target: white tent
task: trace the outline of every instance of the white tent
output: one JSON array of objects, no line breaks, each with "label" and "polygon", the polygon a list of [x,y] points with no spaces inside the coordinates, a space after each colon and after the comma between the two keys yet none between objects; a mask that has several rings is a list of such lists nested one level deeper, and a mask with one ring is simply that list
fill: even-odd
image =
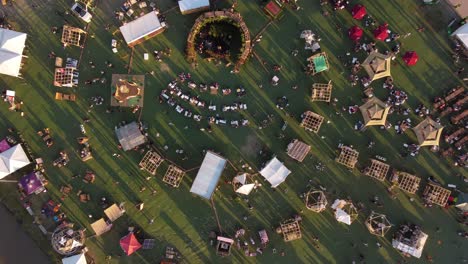
[{"label": "white tent", "polygon": [[179,7],[182,14],[187,14],[206,9],[209,9],[210,5],[210,1],[208,0],[180,0],[179,2],[178,0]]},{"label": "white tent", "polygon": [[0,28],[0,74],[3,74],[12,76],[17,77],[20,75],[21,63],[26,40],[27,34],[6,29]]},{"label": "white tent", "polygon": [[120,30],[127,44],[131,46],[138,44],[140,40],[148,36],[156,34],[164,29],[164,25],[160,22],[156,12],[151,12],[134,20],[120,27]]},{"label": "white tent", "polygon": [[208,151],[206,154],[202,164],[193,183],[191,187],[190,192],[200,196],[206,199],[210,199],[214,191],[224,169],[226,164],[227,160],[220,156],[212,152]]},{"label": "white tent", "polygon": [[335,212],[335,217],[337,221],[347,224],[347,225],[351,225],[351,216],[347,213],[341,209],[339,207]]},{"label": "white tent", "polygon": [[461,210],[461,211],[466,212],[468,211],[468,193],[460,193],[458,197],[457,196],[457,201],[455,205],[455,207],[456,207]]},{"label": "white tent", "polygon": [[62,263],[65,264],[87,264],[87,263],[84,252],[80,254],[76,255],[62,259]]},{"label": "white tent", "polygon": [[273,159],[269,161],[266,165],[260,172],[260,173],[272,186],[272,188],[275,188],[283,182],[285,181],[288,176],[291,172],[286,166],[275,157]]},{"label": "white tent", "polygon": [[428,237],[428,235],[422,232],[422,236],[419,240],[416,246],[417,247],[410,246],[397,240],[393,239],[392,242],[392,246],[400,251],[411,255],[417,258],[420,258],[426,242]]},{"label": "white tent", "polygon": [[11,148],[1,153],[0,154],[0,179],[1,179],[18,170],[30,164],[30,161],[20,144],[17,144]]},{"label": "white tent", "polygon": [[458,39],[464,46],[465,49],[468,49],[468,23],[466,24],[465,24],[452,33],[452,37],[454,37]]},{"label": "white tent", "polygon": [[233,182],[241,184],[241,186],[235,190],[238,193],[246,195],[249,195],[252,190],[254,189],[256,184],[254,183],[247,183],[247,174],[245,173],[234,177]]}]

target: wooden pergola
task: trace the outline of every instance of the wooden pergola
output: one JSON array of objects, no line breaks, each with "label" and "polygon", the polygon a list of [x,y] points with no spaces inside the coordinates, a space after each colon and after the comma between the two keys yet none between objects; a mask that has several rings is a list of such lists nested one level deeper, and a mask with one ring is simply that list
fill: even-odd
[{"label": "wooden pergola", "polygon": [[87,32],[79,28],[73,27],[66,25],[64,25],[62,34],[61,41],[64,45],[71,45],[81,47],[83,47],[84,38],[87,33]]},{"label": "wooden pergola", "polygon": [[367,73],[371,81],[385,77],[390,76],[391,76],[390,68],[391,62],[391,56],[382,54],[378,52],[374,51],[368,56],[362,64],[362,65],[364,69]]},{"label": "wooden pergola", "polygon": [[161,164],[164,160],[159,154],[151,150],[146,153],[142,159],[139,164],[140,168],[147,171],[148,172],[153,175],[156,175],[156,171],[157,169]]},{"label": "wooden pergola", "polygon": [[321,72],[326,71],[329,69],[329,65],[327,56],[325,52],[321,52],[310,57],[306,60],[310,63],[307,66],[307,73],[314,75]]},{"label": "wooden pergola", "polygon": [[398,171],[395,173],[397,177],[397,186],[402,190],[411,194],[414,194],[418,190],[421,179],[421,178],[418,177],[405,172]]},{"label": "wooden pergola", "polygon": [[328,203],[328,202],[325,195],[323,191],[317,190],[311,190],[306,194],[305,199],[306,208],[310,210],[318,213],[323,211],[325,210]]},{"label": "wooden pergola", "polygon": [[443,126],[433,120],[429,117],[427,117],[427,118],[414,127],[413,130],[417,137],[418,143],[421,146],[438,146],[442,132],[443,128]]},{"label": "wooden pergola", "polygon": [[331,80],[327,83],[329,84],[319,83],[314,83],[312,86],[312,90],[311,101],[320,101],[329,102],[331,101],[332,87]]},{"label": "wooden pergola", "polygon": [[287,147],[287,154],[292,158],[300,162],[302,162],[310,151],[311,147],[305,143],[296,139],[294,139]]},{"label": "wooden pergola", "polygon": [[280,227],[277,228],[276,231],[278,234],[283,234],[284,241],[287,242],[295,240],[300,239],[302,236],[300,228],[300,225],[298,221],[294,219],[290,219],[280,224]]},{"label": "wooden pergola", "polygon": [[315,133],[319,133],[318,132],[325,118],[311,111],[306,111],[302,116],[302,120],[300,125],[306,129],[307,130]]},{"label": "wooden pergola", "polygon": [[355,166],[358,160],[359,152],[347,146],[342,146],[341,149],[341,151],[339,155],[336,159],[337,162],[349,168],[353,169]]},{"label": "wooden pergola", "polygon": [[384,237],[387,232],[388,232],[392,225],[385,215],[373,212],[372,212],[368,218],[366,219],[365,224],[370,233],[374,235]]},{"label": "wooden pergola", "polygon": [[364,173],[367,176],[371,177],[380,181],[384,181],[387,175],[390,168],[390,165],[375,159],[370,159],[371,163],[368,167],[365,168]]},{"label": "wooden pergola", "polygon": [[426,187],[423,193],[423,198],[426,203],[433,203],[439,205],[443,207],[446,206],[446,205],[451,193],[452,192],[436,184],[432,183],[429,182],[426,186]]},{"label": "wooden pergola", "polygon": [[79,72],[73,67],[66,67],[64,68],[57,68],[55,69],[54,80],[54,86],[61,87],[72,87],[77,86],[78,83],[74,81],[78,77],[75,77],[75,73]]},{"label": "wooden pergola", "polygon": [[182,180],[185,175],[185,171],[181,169],[174,165],[170,165],[167,170],[162,180],[166,183],[173,187],[178,188]]},{"label": "wooden pergola", "polygon": [[361,106],[359,108],[363,116],[365,126],[385,126],[388,113],[389,113],[390,107],[380,100],[376,97],[372,97],[366,102]]}]

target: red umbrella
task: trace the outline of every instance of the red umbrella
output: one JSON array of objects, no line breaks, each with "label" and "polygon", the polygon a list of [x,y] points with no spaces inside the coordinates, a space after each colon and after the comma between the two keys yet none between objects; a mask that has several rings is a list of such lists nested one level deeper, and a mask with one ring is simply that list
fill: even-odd
[{"label": "red umbrella", "polygon": [[349,34],[350,39],[354,41],[359,41],[363,35],[363,30],[361,28],[357,26],[354,26],[350,28],[348,32]]},{"label": "red umbrella", "polygon": [[351,11],[352,16],[354,19],[359,20],[363,19],[366,14],[367,14],[365,6],[358,4],[354,6]]},{"label": "red umbrella", "polygon": [[133,233],[129,233],[128,235],[120,239],[120,245],[122,249],[127,255],[128,256],[135,252],[143,246],[138,242],[138,241],[134,235]]},{"label": "red umbrella", "polygon": [[374,37],[378,40],[385,41],[385,39],[387,39],[389,35],[387,31],[388,29],[388,24],[382,24],[384,25],[380,25],[375,31],[374,29]]},{"label": "red umbrella", "polygon": [[404,62],[409,66],[412,66],[416,64],[419,58],[418,54],[414,51],[407,51],[403,57]]}]

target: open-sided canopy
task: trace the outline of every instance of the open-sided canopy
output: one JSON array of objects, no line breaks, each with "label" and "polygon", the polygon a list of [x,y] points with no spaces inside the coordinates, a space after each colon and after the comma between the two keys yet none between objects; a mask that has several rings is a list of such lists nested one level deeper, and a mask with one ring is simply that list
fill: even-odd
[{"label": "open-sided canopy", "polygon": [[357,20],[359,20],[363,19],[366,14],[367,14],[365,6],[361,5],[362,4],[358,4],[354,6],[351,11],[352,17]]},{"label": "open-sided canopy", "polygon": [[0,155],[0,179],[1,179],[18,170],[30,164],[30,161],[23,149],[20,143],[3,152]]},{"label": "open-sided canopy", "polygon": [[388,38],[389,35],[388,30],[388,24],[382,24],[384,25],[380,25],[377,29],[374,30],[374,36],[377,40],[384,41]]},{"label": "open-sided canopy", "polygon": [[260,172],[260,173],[272,186],[272,188],[275,188],[280,184],[285,181],[288,176],[291,172],[286,166],[275,157],[273,159],[269,161],[266,165]]},{"label": "open-sided canopy", "polygon": [[365,126],[383,126],[385,125],[387,116],[390,109],[390,107],[386,106],[382,101],[375,97],[372,97],[365,103],[361,106],[359,108],[363,116]]},{"label": "open-sided canopy", "polygon": [[363,67],[368,74],[371,81],[385,77],[390,76],[391,76],[390,70],[391,58],[390,56],[379,53],[375,51],[370,54],[365,60],[362,64]]},{"label": "open-sided canopy", "polygon": [[86,258],[84,253],[82,253],[80,254],[65,258],[62,259],[62,264],[87,264]]},{"label": "open-sided canopy", "polygon": [[138,42],[148,36],[152,35],[164,29],[160,22],[156,12],[153,11],[134,20],[120,27],[120,30],[126,42],[130,46],[140,43]]},{"label": "open-sided canopy", "polygon": [[9,76],[18,77],[20,74],[22,56],[25,45],[27,34],[6,29],[0,27],[0,74],[11,75]]},{"label": "open-sided canopy", "polygon": [[434,145],[438,147],[443,128],[443,126],[438,123],[437,123],[429,117],[428,117],[420,123],[415,127],[413,129],[416,135],[418,140],[418,144],[421,146],[432,146]]},{"label": "open-sided canopy", "polygon": [[456,32],[452,33],[452,37],[454,37],[460,41],[462,45],[463,45],[465,49],[468,49],[468,23],[466,23],[455,31]]},{"label": "open-sided canopy", "polygon": [[359,41],[363,35],[363,30],[361,28],[357,26],[354,26],[350,28],[348,32],[349,34],[350,39],[354,41]]},{"label": "open-sided canopy", "polygon": [[191,187],[190,192],[200,196],[206,199],[210,199],[214,191],[224,169],[227,161],[226,159],[210,151],[209,150],[206,154],[202,164],[193,183]]},{"label": "open-sided canopy", "polygon": [[412,66],[416,64],[419,58],[418,54],[414,51],[407,51],[403,57],[404,62],[409,66]]},{"label": "open-sided canopy", "polygon": [[122,249],[125,253],[128,256],[132,254],[142,247],[142,246],[138,240],[136,238],[133,233],[129,233],[128,235],[120,239],[120,245]]}]

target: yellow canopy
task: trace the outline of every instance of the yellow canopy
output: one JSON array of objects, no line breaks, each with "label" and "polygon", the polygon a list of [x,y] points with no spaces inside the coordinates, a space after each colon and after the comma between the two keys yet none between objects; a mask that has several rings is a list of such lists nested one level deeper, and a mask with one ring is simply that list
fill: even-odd
[{"label": "yellow canopy", "polygon": [[420,146],[438,146],[441,135],[442,134],[443,126],[437,123],[433,120],[431,118],[427,117],[426,119],[421,122],[415,127],[413,129],[417,137],[418,142]]},{"label": "yellow canopy", "polygon": [[391,60],[391,56],[382,54],[375,51],[370,54],[362,64],[363,68],[365,69],[368,74],[371,81],[385,77],[390,76],[391,76],[390,69]]},{"label": "yellow canopy", "polygon": [[365,126],[384,126],[386,122],[386,120],[390,107],[386,106],[386,104],[377,98],[373,97],[366,102],[366,103],[359,107],[364,119]]}]

